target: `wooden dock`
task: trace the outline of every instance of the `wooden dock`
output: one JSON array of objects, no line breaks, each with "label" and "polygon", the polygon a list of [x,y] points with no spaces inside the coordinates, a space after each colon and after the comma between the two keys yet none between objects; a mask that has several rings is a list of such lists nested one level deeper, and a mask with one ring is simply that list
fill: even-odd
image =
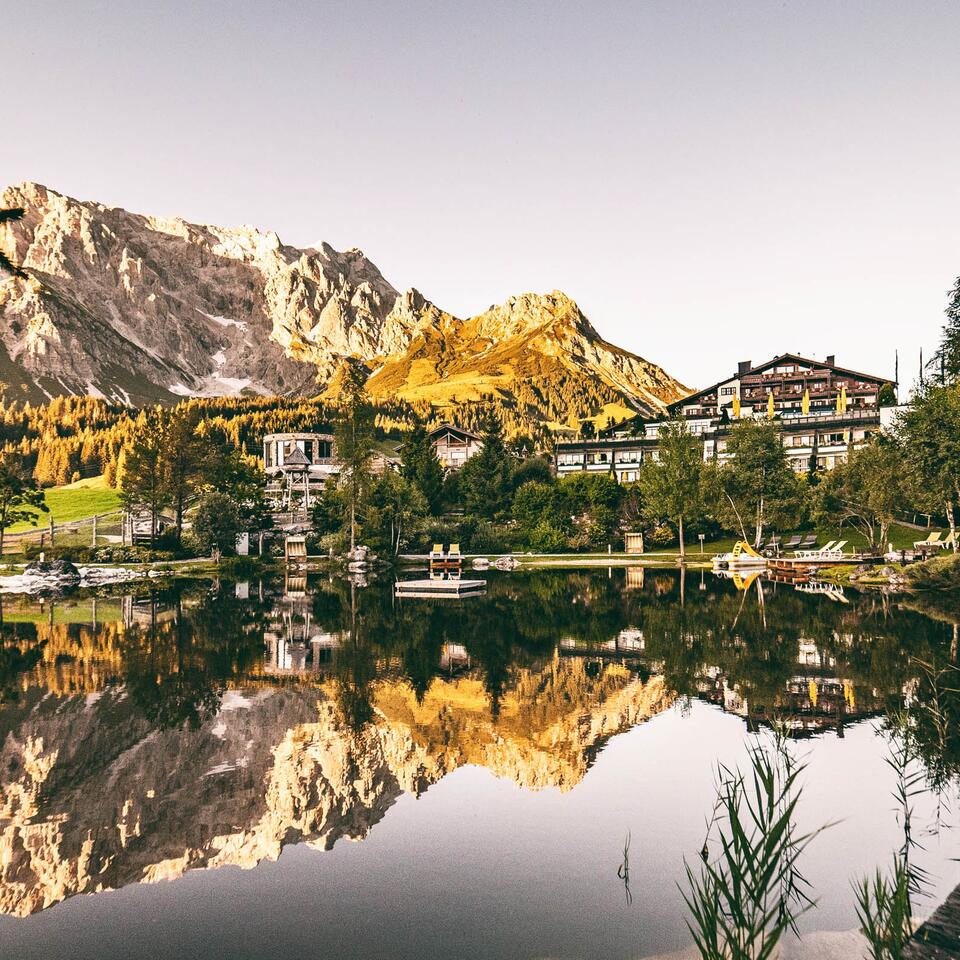
[{"label": "wooden dock", "polygon": [[395,585],[395,596],[399,597],[420,598],[461,598],[481,595],[486,592],[486,580],[450,579],[416,579],[418,580],[397,581]]},{"label": "wooden dock", "polygon": [[957,960],[960,956],[960,886],[958,886],[928,920],[920,926],[904,949],[903,956],[904,960]]}]

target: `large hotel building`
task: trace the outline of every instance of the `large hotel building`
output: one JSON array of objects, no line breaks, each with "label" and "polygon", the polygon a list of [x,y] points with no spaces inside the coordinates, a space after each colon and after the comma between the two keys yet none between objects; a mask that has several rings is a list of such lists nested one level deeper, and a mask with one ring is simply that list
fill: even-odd
[{"label": "large hotel building", "polygon": [[[730,427],[740,418],[771,418],[779,425],[788,456],[794,470],[829,469],[894,418],[896,384],[887,379],[836,366],[834,355],[821,362],[786,353],[757,366],[741,361],[735,374],[668,406],[669,418],[683,418],[690,432],[703,438],[704,459],[725,459]],[[641,462],[658,456],[658,432],[664,420],[647,420],[638,416],[600,432],[597,437],[556,443],[556,465],[559,476],[582,471],[613,473],[621,483],[636,480]],[[881,390],[886,386],[888,404],[881,407]]]}]

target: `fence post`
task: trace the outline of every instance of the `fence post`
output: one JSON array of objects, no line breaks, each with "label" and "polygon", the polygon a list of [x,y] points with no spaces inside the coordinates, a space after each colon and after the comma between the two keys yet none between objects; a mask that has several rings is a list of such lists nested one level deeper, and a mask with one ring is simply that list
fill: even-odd
[{"label": "fence post", "polygon": [[94,515],[92,519],[92,530],[91,547],[95,549],[97,544],[97,515]]},{"label": "fence post", "polygon": [[50,517],[50,546],[53,547],[53,533],[54,529],[53,522],[53,515],[51,512]]}]

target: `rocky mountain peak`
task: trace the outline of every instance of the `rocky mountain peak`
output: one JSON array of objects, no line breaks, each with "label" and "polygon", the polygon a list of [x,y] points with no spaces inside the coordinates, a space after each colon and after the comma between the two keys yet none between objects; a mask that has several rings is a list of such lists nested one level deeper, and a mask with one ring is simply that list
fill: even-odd
[{"label": "rocky mountain peak", "polygon": [[[616,386],[628,402],[657,407],[681,394],[682,388],[658,367],[604,344],[574,301],[561,292],[522,294],[465,321],[445,312],[413,287],[401,295],[359,248],[339,251],[323,241],[303,249],[284,244],[278,234],[249,225],[229,228],[132,213],[93,202],[75,200],[37,183],[25,182],[3,190],[2,204],[26,208],[24,220],[0,228],[0,247],[27,270],[30,279],[0,279],[0,375],[10,395],[36,399],[71,393],[100,395],[126,404],[171,400],[188,395],[321,393],[345,358],[358,358],[372,370],[390,369],[390,389],[434,402],[426,385],[443,382],[454,369],[467,381],[473,369],[481,380],[496,366],[496,389],[509,395],[511,379],[549,359]],[[419,358],[413,383],[401,378],[411,374],[413,354]]]}]

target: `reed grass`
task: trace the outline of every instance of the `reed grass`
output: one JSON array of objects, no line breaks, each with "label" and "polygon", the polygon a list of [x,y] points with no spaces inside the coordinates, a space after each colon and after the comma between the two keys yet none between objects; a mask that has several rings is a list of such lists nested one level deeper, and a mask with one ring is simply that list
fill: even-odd
[{"label": "reed grass", "polygon": [[684,860],[687,888],[680,888],[689,912],[687,924],[702,960],[771,960],[787,930],[796,932],[799,917],[814,906],[808,884],[799,869],[799,859],[810,843],[828,824],[808,833],[798,835],[793,821],[802,792],[800,777],[806,766],[793,758],[786,738],[778,734],[770,741],[759,743],[750,748],[748,772],[719,765],[716,802],[697,870]]}]

